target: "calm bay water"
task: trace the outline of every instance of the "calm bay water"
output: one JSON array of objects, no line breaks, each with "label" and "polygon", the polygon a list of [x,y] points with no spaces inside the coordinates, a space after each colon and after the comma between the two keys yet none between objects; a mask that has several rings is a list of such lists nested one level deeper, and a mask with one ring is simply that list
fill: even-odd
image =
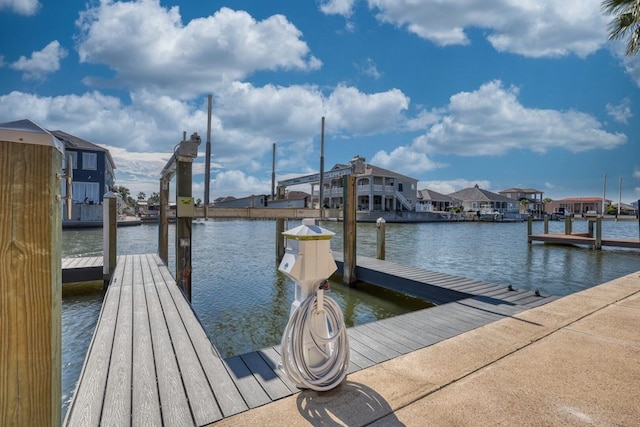
[{"label": "calm bay water", "polygon": [[[536,243],[528,245],[526,239],[527,223],[422,223],[418,224],[386,224],[386,260],[398,263],[455,275],[557,295],[567,295],[640,270],[640,251],[606,248],[601,251],[582,248],[552,246]],[[211,340],[225,357],[235,355],[278,344],[294,297],[293,283],[278,271],[275,261],[275,221],[210,221],[193,225],[193,307]],[[96,287],[64,285],[63,290],[62,321],[63,335],[63,412],[69,403],[101,308],[103,293]],[[349,325],[364,323],[426,306],[423,301],[363,285],[353,290],[333,282],[330,295],[339,302]],[[157,224],[118,228],[118,254],[153,253],[157,252]],[[102,229],[63,230],[63,257],[102,255]],[[376,257],[376,225],[360,223],[357,227],[357,254]],[[638,223],[633,221],[608,222],[604,223],[604,237],[638,238]],[[323,222],[322,226],[337,233],[332,240],[332,249],[342,252],[342,222]],[[550,232],[564,232],[564,222],[550,222]],[[587,222],[575,221],[574,231],[586,231]],[[536,221],[533,233],[542,233],[543,224]],[[170,265],[173,272],[174,254],[170,243]],[[298,226],[300,221],[291,221],[286,228]],[[173,227],[170,226],[169,242],[173,242]]]}]

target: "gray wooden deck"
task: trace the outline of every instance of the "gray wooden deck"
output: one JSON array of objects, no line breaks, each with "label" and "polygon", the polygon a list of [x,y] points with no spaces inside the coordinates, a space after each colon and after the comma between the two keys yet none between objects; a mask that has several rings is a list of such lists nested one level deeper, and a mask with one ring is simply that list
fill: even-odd
[{"label": "gray wooden deck", "polygon": [[[112,280],[104,300],[103,306],[74,397],[65,420],[66,426],[188,425],[201,426],[229,416],[299,392],[278,367],[280,346],[271,347],[223,360],[210,341],[167,268],[155,254],[120,256]],[[397,281],[407,288],[425,286],[443,301],[438,306],[354,327],[348,329],[351,353],[350,373],[430,345],[554,299],[532,296],[528,292],[506,290],[498,285],[400,266],[396,264],[359,258],[363,265],[358,272],[378,279],[385,278],[385,283]]]},{"label": "gray wooden deck", "polygon": [[[544,304],[558,298],[557,296],[543,294],[538,296],[535,292],[521,289],[516,284],[511,291],[508,286],[426,270],[368,257],[358,256],[356,263],[356,277],[362,281],[417,297],[438,304],[444,304],[472,297],[490,302],[507,303],[528,308]],[[333,255],[338,266],[338,273],[342,274],[343,268],[343,253],[333,251]]]},{"label": "gray wooden deck", "polygon": [[103,279],[103,256],[97,257],[86,257],[64,258],[62,260],[62,283],[68,283],[101,280]]}]

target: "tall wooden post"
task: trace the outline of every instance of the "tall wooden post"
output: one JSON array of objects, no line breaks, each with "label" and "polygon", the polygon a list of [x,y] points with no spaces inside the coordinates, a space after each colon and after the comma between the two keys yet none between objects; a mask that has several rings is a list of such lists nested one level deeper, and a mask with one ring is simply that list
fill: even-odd
[{"label": "tall wooden post", "polygon": [[344,248],[343,253],[343,283],[350,286],[357,282],[356,271],[356,190],[355,186],[356,178],[355,174],[343,176],[343,244]]},{"label": "tall wooden post", "polygon": [[[276,264],[279,265],[283,258],[285,253],[284,235],[282,234],[285,230],[285,219],[279,217],[276,221],[275,239],[276,241]],[[285,187],[279,186],[278,185],[276,195],[276,200],[280,200],[284,199],[285,195]]]},{"label": "tall wooden post", "polygon": [[544,234],[549,234],[549,217],[548,215],[544,215]]},{"label": "tall wooden post", "polygon": [[162,261],[168,266],[168,214],[169,180],[164,178],[160,180],[159,204],[160,202],[159,213],[158,254]]},{"label": "tall wooden post", "polygon": [[117,198],[113,192],[109,192],[103,195],[103,280],[106,288],[109,283],[116,266],[117,254],[117,208],[116,210]]},{"label": "tall wooden post", "polygon": [[587,220],[588,224],[588,236],[592,238],[594,237],[594,221],[590,220]]},{"label": "tall wooden post", "polygon": [[61,242],[62,233],[60,193],[61,187],[60,178],[63,148],[53,136],[33,123],[25,120],[11,124],[29,126],[30,132],[0,127],[0,335],[2,343],[0,347],[0,426],[59,426],[61,422]]},{"label": "tall wooden post", "polygon": [[386,221],[381,217],[376,221],[377,233],[377,259],[381,260],[385,260],[386,244],[386,238],[385,231]]},{"label": "tall wooden post", "polygon": [[602,249],[602,218],[597,216],[596,221],[596,228],[595,245],[595,249]]},{"label": "tall wooden post", "polygon": [[572,233],[572,220],[571,216],[567,215],[566,217],[565,215],[565,235],[571,235]]},{"label": "tall wooden post", "polygon": [[533,219],[531,215],[528,215],[527,218],[527,229],[528,243],[530,244],[532,243],[530,235],[531,236],[533,233]]},{"label": "tall wooden post", "polygon": [[193,210],[192,183],[192,159],[180,157],[177,159],[176,174],[176,222],[175,243],[176,265],[176,282],[181,288],[188,301],[191,302],[191,273],[192,269],[191,258],[191,245],[192,241],[191,234]]}]

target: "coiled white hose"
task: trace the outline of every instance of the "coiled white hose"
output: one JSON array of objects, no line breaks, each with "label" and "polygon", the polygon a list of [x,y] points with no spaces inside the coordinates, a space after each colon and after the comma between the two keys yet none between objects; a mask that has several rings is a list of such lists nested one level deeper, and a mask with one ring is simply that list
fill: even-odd
[{"label": "coiled white hose", "polygon": [[[312,294],[304,300],[291,316],[284,332],[281,345],[282,365],[287,375],[298,387],[321,391],[331,390],[341,383],[346,376],[350,359],[348,337],[341,308],[332,298],[322,295],[323,290],[319,290],[317,294]],[[308,330],[317,350],[323,354],[325,361],[318,366],[310,367],[305,359],[304,336],[304,330]],[[323,315],[326,320],[329,332],[329,338],[319,335],[326,331],[314,331],[312,317],[319,314]],[[318,294],[320,294],[322,312],[318,312]]]}]

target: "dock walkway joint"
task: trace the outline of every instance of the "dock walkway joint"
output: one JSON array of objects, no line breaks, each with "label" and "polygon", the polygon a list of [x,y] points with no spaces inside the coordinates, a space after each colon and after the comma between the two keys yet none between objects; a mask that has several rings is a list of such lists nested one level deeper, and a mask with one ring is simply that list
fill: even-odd
[{"label": "dock walkway joint", "polygon": [[[184,425],[203,426],[300,392],[278,366],[280,362],[280,347],[276,346],[222,360],[168,270],[156,254],[119,256],[74,397],[65,420],[66,426],[131,425]],[[433,307],[349,328],[350,358],[349,375],[429,346],[553,300],[552,296],[538,296],[529,291],[510,290],[503,286],[400,265],[358,256],[358,276],[369,282],[420,296],[439,304]],[[341,254],[334,254],[340,266]]]}]

